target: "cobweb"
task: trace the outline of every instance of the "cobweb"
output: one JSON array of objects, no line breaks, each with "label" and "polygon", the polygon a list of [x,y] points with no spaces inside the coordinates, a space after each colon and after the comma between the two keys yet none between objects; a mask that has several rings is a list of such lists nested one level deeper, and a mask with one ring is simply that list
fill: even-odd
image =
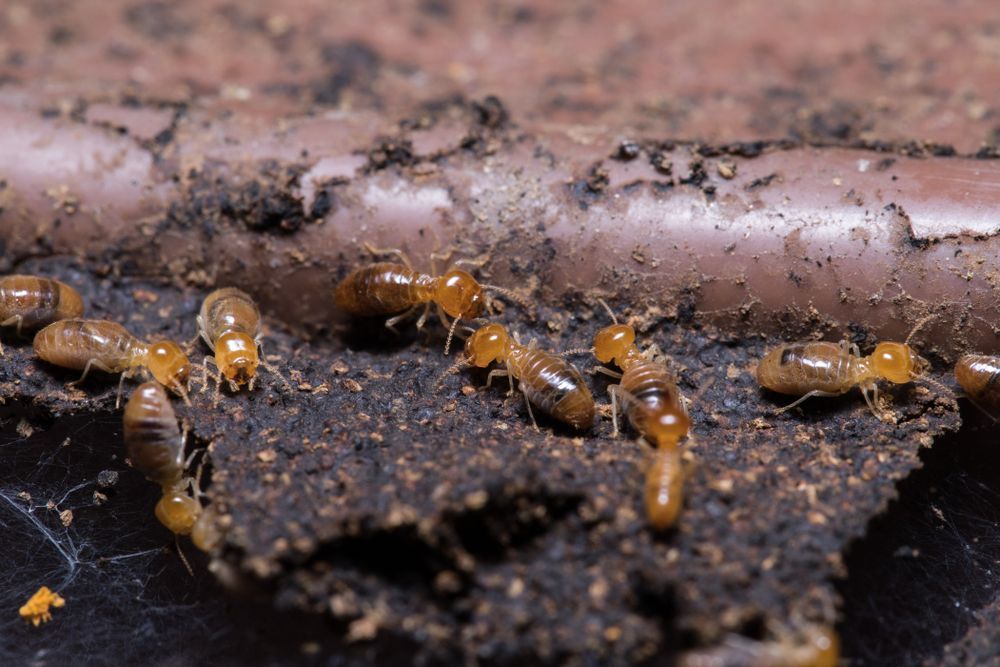
[{"label": "cobweb", "polygon": [[[192,578],[178,556],[173,536],[156,520],[153,512],[160,490],[125,463],[120,413],[49,418],[31,412],[27,406],[0,406],[0,616],[0,665],[170,665],[232,664],[277,665],[328,664],[331,656],[341,652],[340,632],[333,632],[322,616],[275,611],[269,598],[233,600],[207,571],[207,559],[185,539],[180,545],[196,573]],[[64,607],[52,610],[53,621],[34,628],[21,619],[17,611],[40,586],[47,586],[67,600]],[[367,660],[336,660],[340,664],[367,664]]]},{"label": "cobweb", "polygon": [[[50,424],[28,419],[16,409],[6,408],[0,428],[0,530],[4,568],[0,569],[0,664],[67,664],[114,655],[125,665],[140,652],[168,653],[179,629],[197,636],[210,632],[196,611],[204,582],[191,579],[173,548],[173,540],[152,515],[159,491],[124,463],[119,416],[109,415],[61,418]],[[66,607],[53,610],[54,621],[37,628],[28,626],[18,615],[18,608],[43,584],[66,598]]]},{"label": "cobweb", "polygon": [[963,428],[959,434],[937,440],[932,448],[921,453],[925,466],[899,484],[900,495],[885,514],[873,520],[864,538],[852,546],[846,558],[848,577],[840,586],[844,599],[842,636],[852,667],[938,664],[945,646],[958,640],[976,623],[976,611],[998,599],[1000,588],[1000,456],[996,440],[997,429],[969,406],[963,406]]}]

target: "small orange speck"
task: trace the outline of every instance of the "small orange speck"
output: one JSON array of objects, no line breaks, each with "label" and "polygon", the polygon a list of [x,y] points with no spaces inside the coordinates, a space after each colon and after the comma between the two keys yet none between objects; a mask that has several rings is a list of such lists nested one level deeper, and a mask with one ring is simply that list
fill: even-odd
[{"label": "small orange speck", "polygon": [[44,585],[20,608],[19,613],[22,618],[31,623],[36,627],[41,624],[52,620],[52,615],[49,608],[59,608],[65,606],[65,600],[57,593],[53,592]]}]

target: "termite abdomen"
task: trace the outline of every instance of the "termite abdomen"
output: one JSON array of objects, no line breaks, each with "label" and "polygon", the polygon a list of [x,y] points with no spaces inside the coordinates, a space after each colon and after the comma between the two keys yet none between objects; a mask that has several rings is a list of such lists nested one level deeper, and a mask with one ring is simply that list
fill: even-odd
[{"label": "termite abdomen", "polygon": [[184,475],[184,445],[174,410],[166,393],[157,382],[147,382],[136,389],[126,405],[123,419],[125,444],[131,464],[149,479],[163,486],[176,485]]},{"label": "termite abdomen", "polygon": [[59,320],[76,318],[83,314],[84,307],[81,297],[75,289],[57,280],[27,275],[11,275],[0,278],[0,326],[16,326],[19,334],[22,328],[34,328],[46,325]]}]

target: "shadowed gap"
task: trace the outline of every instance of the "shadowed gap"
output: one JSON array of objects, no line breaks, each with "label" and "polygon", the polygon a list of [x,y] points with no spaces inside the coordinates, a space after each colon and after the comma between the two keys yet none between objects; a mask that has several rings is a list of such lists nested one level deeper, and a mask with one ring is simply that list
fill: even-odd
[{"label": "shadowed gap", "polygon": [[970,405],[962,405],[963,427],[959,433],[939,438],[931,448],[920,452],[925,466],[899,483],[899,498],[891,503],[886,513],[872,520],[864,537],[853,543],[846,554],[847,578],[837,583],[844,602],[841,632],[844,656],[850,658],[852,667],[933,664],[946,645],[962,637],[974,621],[974,612],[996,597],[998,586],[995,570],[1000,554],[1000,451],[997,441],[999,430]]}]

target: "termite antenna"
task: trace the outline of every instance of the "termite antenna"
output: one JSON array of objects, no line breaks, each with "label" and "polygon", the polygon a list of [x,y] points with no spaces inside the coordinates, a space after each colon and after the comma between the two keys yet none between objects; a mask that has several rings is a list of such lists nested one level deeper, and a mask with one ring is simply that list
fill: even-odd
[{"label": "termite antenna", "polygon": [[952,400],[956,400],[956,396],[954,391],[945,385],[938,381],[925,375],[914,375],[912,379],[916,382],[922,382],[927,384],[938,390],[942,395],[950,397]]},{"label": "termite antenna", "polygon": [[175,547],[179,557],[189,574],[192,578],[195,576],[192,568],[181,547],[179,539],[179,535],[175,534]]},{"label": "termite antenna", "polygon": [[914,326],[903,343],[908,345],[915,334],[927,323],[932,320],[937,318],[939,315],[935,313],[927,316],[919,320]]},{"label": "termite antenna", "polygon": [[179,395],[180,395],[184,403],[188,407],[192,407],[188,391],[184,385],[178,384],[174,387],[174,391]]},{"label": "termite antenna", "polygon": [[520,295],[509,289],[493,285],[481,285],[486,290],[500,294],[515,302],[529,312],[533,312],[532,304],[528,299]]},{"label": "termite antenna", "polygon": [[962,395],[958,397],[969,399],[967,400],[978,410],[988,418],[996,425],[1000,420],[991,413],[984,407],[978,402],[970,396],[966,395]]},{"label": "termite antenna", "polygon": [[562,357],[575,355],[580,354],[591,354],[594,350],[594,348],[574,348],[562,351],[556,355]]},{"label": "termite antenna", "polygon": [[461,318],[457,317],[452,321],[450,326],[444,350],[444,354],[446,357],[449,353],[451,343],[454,336],[455,330]]},{"label": "termite antenna", "polygon": [[613,323],[617,325],[618,321],[614,313],[607,303],[601,298],[597,298],[597,302],[603,307],[610,317]]},{"label": "termite antenna", "polygon": [[439,375],[435,384],[440,387],[448,376],[464,367],[471,366],[471,361],[464,357],[449,367]]}]

